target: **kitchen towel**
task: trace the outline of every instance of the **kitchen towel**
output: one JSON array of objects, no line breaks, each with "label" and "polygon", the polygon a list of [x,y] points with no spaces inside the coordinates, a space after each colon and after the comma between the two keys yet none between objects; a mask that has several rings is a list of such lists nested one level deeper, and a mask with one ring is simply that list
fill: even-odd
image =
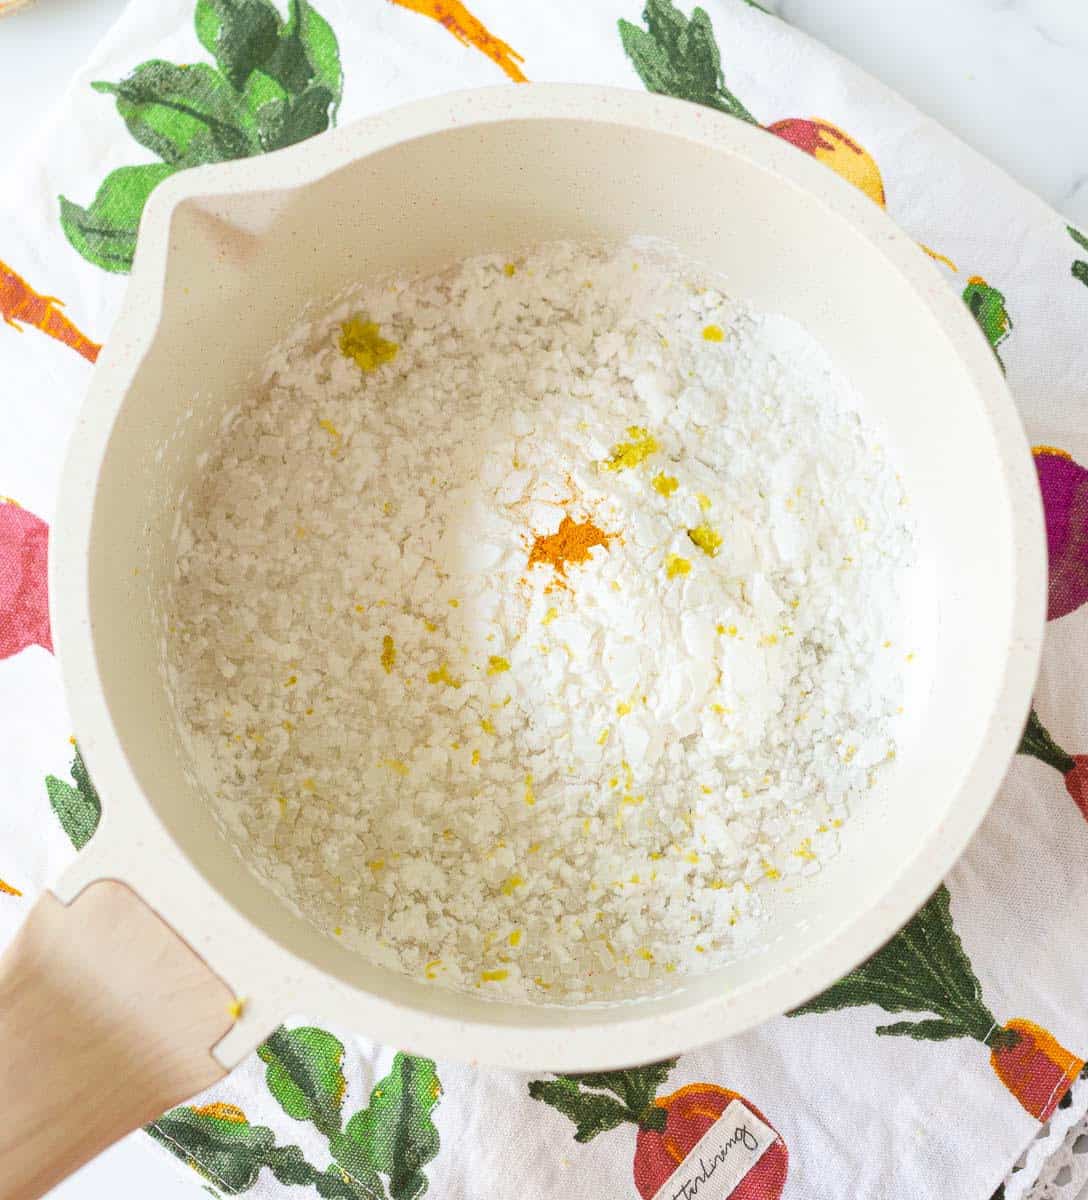
[{"label": "kitchen towel", "polygon": [[[1088,1083],[1078,1081],[1088,1052],[1088,907],[1083,902],[1088,815],[1088,743],[1088,640],[1088,413],[1088,239],[1002,173],[881,85],[747,0],[706,0],[704,10],[659,0],[557,0],[534,6],[487,0],[247,0],[134,0],[7,174],[0,200],[0,494],[0,706],[7,787],[0,816],[0,940],[9,940],[39,893],[93,834],[101,804],[70,729],[50,641],[45,572],[48,532],[67,437],[124,290],[144,201],[161,179],[195,164],[265,152],[406,100],[467,86],[540,80],[592,82],[664,92],[761,126],[840,173],[904,226],[967,305],[1005,370],[1036,450],[1050,556],[1049,624],[1042,676],[1024,742],[995,806],[964,858],[916,918],[869,962],[792,1015],[675,1061],[574,1079],[439,1064],[367,1041],[362,1031],[318,1027],[302,1013],[224,1082],[154,1123],[147,1131],[200,1184],[219,1195],[409,1200],[427,1193],[449,1200],[550,1200],[707,1195],[755,1200],[981,1200],[1023,1197],[1051,1136],[1056,1143],[1088,1106]],[[772,1142],[730,1190],[689,1152],[726,1108],[765,1121]],[[1010,1168],[1033,1139],[1026,1169]]]}]

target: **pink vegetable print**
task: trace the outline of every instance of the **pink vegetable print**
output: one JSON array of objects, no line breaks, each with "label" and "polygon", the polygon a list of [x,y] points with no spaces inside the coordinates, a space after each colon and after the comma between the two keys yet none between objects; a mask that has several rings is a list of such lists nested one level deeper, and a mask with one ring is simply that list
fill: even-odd
[{"label": "pink vegetable print", "polygon": [[1047,620],[1054,620],[1074,611],[1088,600],[1088,471],[1063,451],[1050,446],[1037,446],[1033,453],[1044,504],[1049,563],[1048,607]]},{"label": "pink vegetable print", "polygon": [[0,500],[0,659],[9,657],[35,643],[52,652],[47,585],[47,561],[48,527],[40,518],[13,502]]}]

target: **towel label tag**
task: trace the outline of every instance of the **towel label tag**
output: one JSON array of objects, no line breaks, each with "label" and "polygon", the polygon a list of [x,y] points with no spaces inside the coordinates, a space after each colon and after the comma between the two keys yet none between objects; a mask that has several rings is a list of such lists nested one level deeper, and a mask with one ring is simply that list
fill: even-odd
[{"label": "towel label tag", "polygon": [[657,1192],[652,1200],[727,1200],[777,1139],[777,1134],[738,1100],[733,1100]]}]

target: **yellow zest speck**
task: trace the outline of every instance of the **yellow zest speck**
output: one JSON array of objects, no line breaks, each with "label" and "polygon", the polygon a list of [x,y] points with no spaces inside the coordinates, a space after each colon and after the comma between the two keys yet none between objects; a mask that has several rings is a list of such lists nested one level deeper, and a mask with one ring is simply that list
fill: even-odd
[{"label": "yellow zest speck", "polygon": [[591,819],[587,817],[583,821],[583,833],[589,833],[591,825]]},{"label": "yellow zest speck", "polygon": [[646,947],[642,947],[637,952],[638,956],[644,960],[652,962],[654,959],[653,953]]},{"label": "yellow zest speck", "polygon": [[341,926],[336,926],[333,930],[334,935],[338,937],[342,936],[343,930]]},{"label": "yellow zest speck", "polygon": [[504,264],[503,271],[507,277],[512,277],[517,272],[516,264],[512,262],[508,262]]},{"label": "yellow zest speck", "polygon": [[481,982],[500,982],[508,978],[509,972],[505,969],[495,969],[493,970],[483,971],[480,976]]},{"label": "yellow zest speck", "polygon": [[883,648],[891,648],[893,643],[889,640],[885,640],[882,644]]},{"label": "yellow zest speck", "polygon": [[368,862],[368,866],[371,870],[376,872],[385,868],[385,860],[380,858]]},{"label": "yellow zest speck", "polygon": [[391,770],[400,775],[407,776],[410,770],[403,761],[396,759],[385,759],[381,761],[381,765]]},{"label": "yellow zest speck", "polygon": [[723,541],[722,535],[705,523],[687,531],[687,535],[690,541],[710,557],[715,557]]},{"label": "yellow zest speck", "polygon": [[655,851],[649,853],[649,858],[653,861],[660,861],[663,857],[663,853]]},{"label": "yellow zest speck", "polygon": [[[335,442],[339,442],[342,438],[342,434],[328,418],[323,418],[318,421],[319,426],[333,438]],[[332,449],[332,453],[337,453],[335,444]]]},{"label": "yellow zest speck", "polygon": [[610,729],[606,727],[601,733],[597,740],[597,745],[604,745],[608,740],[610,733]]},{"label": "yellow zest speck", "polygon": [[424,970],[425,978],[432,980],[437,979],[436,970],[440,965],[441,967],[442,960],[433,960],[425,965]]},{"label": "yellow zest speck", "polygon": [[302,786],[304,790],[311,793],[316,792],[317,788],[316,781],[312,778],[307,778],[303,780]]},{"label": "yellow zest speck", "polygon": [[424,624],[425,628],[428,632],[436,632],[438,629],[438,625],[430,620],[424,620]]},{"label": "yellow zest speck", "polygon": [[667,578],[673,578],[690,573],[691,567],[690,561],[683,557],[675,554],[668,554],[665,561],[666,573]]},{"label": "yellow zest speck", "polygon": [[396,652],[394,640],[391,635],[384,635],[382,643],[382,649],[380,659],[381,665],[387,674],[391,673],[396,661]]},{"label": "yellow zest speck", "polygon": [[482,718],[479,723],[482,731],[492,736],[495,736],[495,727],[493,722],[488,718]]},{"label": "yellow zest speck", "polygon": [[857,746],[851,745],[846,747],[843,756],[843,760],[848,763],[852,761],[857,751]]},{"label": "yellow zest speck", "polygon": [[487,672],[488,675],[496,675],[510,670],[510,663],[505,657],[494,655],[489,657]]},{"label": "yellow zest speck", "polygon": [[536,842],[529,845],[527,849],[527,853],[531,855],[539,852],[542,843]]},{"label": "yellow zest speck", "polygon": [[661,495],[667,498],[673,494],[678,488],[679,484],[677,478],[666,474],[662,472],[655,476],[651,482],[653,489]]},{"label": "yellow zest speck", "polygon": [[696,944],[694,948],[695,948],[696,952],[701,953],[705,953],[705,947],[700,944]]},{"label": "yellow zest speck", "polygon": [[481,753],[479,749],[475,749],[472,753],[471,761],[473,766],[478,766],[480,762]]},{"label": "yellow zest speck", "polygon": [[759,645],[764,646],[770,646],[777,645],[779,640],[777,634],[767,634],[760,638]]},{"label": "yellow zest speck", "polygon": [[710,786],[706,785],[701,785],[701,790],[704,794],[708,795],[712,794],[713,790]]},{"label": "yellow zest speck", "polygon": [[617,715],[622,717],[629,714],[632,710],[631,704],[624,702],[617,703],[616,709]]},{"label": "yellow zest speck", "polygon": [[711,506],[711,501],[709,497],[703,493],[696,493],[696,500],[701,510],[705,512],[709,510]]},{"label": "yellow zest speck", "polygon": [[843,823],[842,819],[836,818],[832,819],[830,823],[833,828],[840,828]]},{"label": "yellow zest speck", "polygon": [[622,803],[626,805],[633,806],[641,805],[644,801],[644,794],[634,795],[628,792],[622,798]]},{"label": "yellow zest speck", "polygon": [[312,707],[308,707],[305,711],[305,715],[309,716],[313,714],[314,710]]},{"label": "yellow zest speck", "polygon": [[297,538],[302,539],[306,537],[306,528],[300,525],[296,527],[295,533]]},{"label": "yellow zest speck", "polygon": [[439,669],[429,672],[427,676],[428,682],[433,685],[442,684],[458,690],[462,685],[462,681],[452,677],[449,673],[447,664],[443,664]]},{"label": "yellow zest speck", "polygon": [[524,878],[518,874],[514,874],[507,878],[501,886],[501,892],[507,896],[512,896],[518,887],[524,886],[525,882]]},{"label": "yellow zest speck", "polygon": [[245,998],[235,997],[228,1006],[229,1015],[235,1020],[240,1019],[245,1009],[247,1002]]},{"label": "yellow zest speck", "polygon": [[525,781],[524,800],[525,804],[531,806],[535,804],[535,796],[533,788],[533,777],[531,773],[525,774]]},{"label": "yellow zest speck", "polygon": [[282,811],[286,811],[287,803],[288,803],[287,798],[283,796],[277,797],[277,801]]},{"label": "yellow zest speck", "polygon": [[617,592],[621,590],[621,586],[618,580],[613,580],[610,584],[611,589]]},{"label": "yellow zest speck", "polygon": [[722,890],[726,888],[726,883],[720,879],[717,879],[709,881],[708,886],[711,890]]},{"label": "yellow zest speck", "polygon": [[916,655],[912,652],[905,655],[905,660],[908,664],[913,661]]},{"label": "yellow zest speck", "polygon": [[397,343],[384,339],[380,334],[380,327],[376,322],[366,321],[357,315],[342,323],[338,347],[341,354],[353,360],[362,371],[371,372],[395,359],[399,348]]},{"label": "yellow zest speck", "polygon": [[829,827],[826,823],[822,823],[817,826],[817,832],[822,834],[829,832]]},{"label": "yellow zest speck", "polygon": [[703,328],[702,333],[703,339],[709,342],[722,342],[724,339],[724,333],[720,326],[713,324],[708,324]]},{"label": "yellow zest speck", "polygon": [[541,623],[546,626],[555,620],[559,615],[558,609],[555,607],[549,607],[546,611]]},{"label": "yellow zest speck", "polygon": [[545,990],[549,990],[553,984],[544,981],[542,977],[536,976],[533,981],[537,986]]},{"label": "yellow zest speck", "polygon": [[458,599],[452,598],[448,600],[449,606],[454,609],[458,608],[460,603]]},{"label": "yellow zest speck", "polygon": [[645,427],[631,426],[627,430],[627,435],[631,440],[627,442],[620,442],[613,446],[610,457],[602,464],[606,470],[617,471],[629,469],[639,465],[660,448],[656,440]]},{"label": "yellow zest speck", "polygon": [[811,838],[805,838],[799,844],[797,848],[793,851],[793,855],[805,861],[815,861],[816,857],[815,853],[811,850]]},{"label": "yellow zest speck", "polygon": [[771,864],[768,860],[764,859],[761,864],[763,868],[764,876],[769,880],[774,881],[781,878],[781,872]]},{"label": "yellow zest speck", "polygon": [[684,857],[689,863],[696,864],[700,861],[700,855],[695,851],[689,851]]},{"label": "yellow zest speck", "polygon": [[865,517],[861,516],[857,516],[854,521],[856,529],[861,532],[868,530],[868,523]]},{"label": "yellow zest speck", "polygon": [[519,929],[515,929],[508,935],[508,944],[512,947],[517,947],[522,939],[522,931]]},{"label": "yellow zest speck", "polygon": [[294,687],[297,683],[297,676],[291,675],[284,684],[284,687]]}]

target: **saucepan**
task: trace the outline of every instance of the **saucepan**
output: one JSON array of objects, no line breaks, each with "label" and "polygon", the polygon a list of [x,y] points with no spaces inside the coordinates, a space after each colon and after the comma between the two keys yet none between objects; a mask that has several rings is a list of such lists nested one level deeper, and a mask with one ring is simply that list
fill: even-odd
[{"label": "saucepan", "polygon": [[[805,1001],[875,950],[928,898],[983,818],[1019,741],[1037,669],[1045,609],[1045,541],[1036,479],[1020,422],[991,349],[927,257],[868,197],[784,141],[707,109],[645,94],[589,87],[536,85],[461,93],[405,106],[276,154],[176,174],[149,201],[126,299],[73,434],[51,545],[52,623],[76,735],[105,806],[100,828],[76,861],[41,899],[0,967],[0,1092],[5,1098],[5,1196],[33,1196],[121,1134],[213,1082],[251,1051],[288,1013],[303,1012],[412,1051],[526,1070],[595,1070],[655,1060],[739,1032]],[[814,333],[855,386],[898,459],[917,525],[919,675],[897,758],[843,834],[841,854],[770,909],[758,945],[729,965],[638,1000],[571,1008],[500,1002],[440,989],[371,964],[317,931],[250,873],[225,840],[190,776],[162,678],[157,594],[171,570],[171,532],[179,500],[231,405],[305,307],[380,271],[430,267],[485,250],[509,253],[549,238],[621,239],[638,234],[668,238],[757,307],[792,317]]]}]

